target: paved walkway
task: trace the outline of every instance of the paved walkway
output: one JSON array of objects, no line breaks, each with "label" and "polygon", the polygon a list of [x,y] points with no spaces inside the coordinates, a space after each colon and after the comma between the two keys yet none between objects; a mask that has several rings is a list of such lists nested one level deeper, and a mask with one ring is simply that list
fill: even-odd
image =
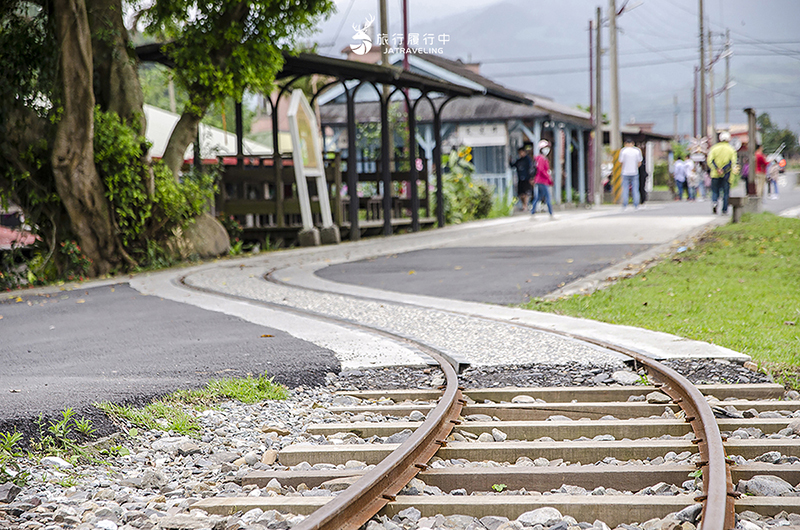
[{"label": "paved walkway", "polygon": [[[746,356],[717,346],[635,328],[522,310],[502,305],[553,292],[587,292],[613,276],[637,269],[646,259],[671,250],[689,235],[726,219],[709,215],[709,203],[651,203],[645,211],[621,213],[618,208],[605,207],[560,213],[555,221],[524,216],[478,222],[432,231],[317,248],[296,249],[204,264],[195,267],[134,276],[127,284],[121,279],[15,293],[0,305],[0,335],[0,431],[6,420],[40,411],[48,413],[101,400],[123,401],[145,399],[179,387],[200,385],[207,378],[267,370],[279,379],[294,385],[319,379],[325,371],[370,366],[426,363],[426,357],[403,340],[410,337],[477,365],[527,362],[619,364],[620,356],[531,328],[551,329],[606,340],[657,357],[720,357],[741,360]],[[767,208],[800,213],[800,190],[784,190],[779,201],[766,201]],[[181,284],[180,280],[216,293],[194,291]],[[384,330],[383,336],[366,331],[362,324]]]}]

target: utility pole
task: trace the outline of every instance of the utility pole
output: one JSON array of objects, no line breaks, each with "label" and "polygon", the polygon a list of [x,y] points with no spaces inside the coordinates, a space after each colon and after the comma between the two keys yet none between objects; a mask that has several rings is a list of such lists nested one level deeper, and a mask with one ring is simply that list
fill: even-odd
[{"label": "utility pole", "polygon": [[602,46],[601,31],[602,25],[601,12],[601,8],[597,6],[595,24],[596,28],[595,81],[595,99],[593,108],[594,112],[595,139],[594,146],[594,182],[595,204],[599,206],[602,204],[603,192],[601,167],[602,163],[604,144],[603,124],[602,101]]},{"label": "utility pole", "polygon": [[697,98],[698,94],[698,68],[696,65],[694,68],[694,75],[692,95],[692,99],[693,103],[692,108],[692,136],[697,138],[698,134],[697,106],[698,104]]},{"label": "utility pole", "polygon": [[614,196],[614,202],[618,202],[621,195],[621,168],[618,159],[620,150],[622,146],[619,117],[618,65],[617,35],[616,18],[617,14],[615,0],[609,0],[609,26],[610,80],[610,146],[613,158],[612,185]]},{"label": "utility pole", "polygon": [[674,106],[673,125],[674,137],[677,142],[678,138],[678,96],[674,94]]},{"label": "utility pole", "polygon": [[618,66],[616,11],[615,0],[609,0],[609,44],[610,76],[610,114],[609,116],[611,129],[610,144],[613,153],[621,149],[621,138],[619,116]]},{"label": "utility pole", "polygon": [[730,37],[730,30],[726,28],[725,59],[725,123],[730,124],[730,67],[731,44]]},{"label": "utility pole", "polygon": [[709,28],[708,35],[709,79],[709,94],[710,102],[709,100],[710,114],[710,138],[712,143],[716,141],[716,123],[715,100],[714,66],[713,47],[712,37],[713,33]]},{"label": "utility pole", "polygon": [[705,47],[704,42],[705,38],[704,23],[704,13],[703,0],[699,0],[699,18],[700,70],[699,68],[700,76],[698,91],[700,101],[700,133],[702,137],[708,135],[707,126],[707,119],[706,115],[707,101],[707,96],[705,78]]}]

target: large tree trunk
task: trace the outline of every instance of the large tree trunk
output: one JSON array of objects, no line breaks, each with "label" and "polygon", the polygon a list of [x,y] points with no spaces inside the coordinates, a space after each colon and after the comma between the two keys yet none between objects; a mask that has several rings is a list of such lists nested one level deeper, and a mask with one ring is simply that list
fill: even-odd
[{"label": "large tree trunk", "polygon": [[59,55],[59,86],[63,113],[57,125],[51,160],[56,187],[70,219],[71,226],[78,239],[84,254],[94,262],[88,272],[92,276],[110,272],[118,262],[118,258],[113,228],[103,186],[94,164],[93,139],[93,116],[95,101],[93,90],[93,67],[90,31],[84,0],[53,0],[56,36],[60,44]]},{"label": "large tree trunk", "polygon": [[144,96],[138,75],[136,55],[129,45],[129,37],[122,18],[123,10],[121,0],[86,0],[91,30],[93,56],[95,97],[102,110],[115,112],[141,135],[145,134],[145,119],[143,111]]},{"label": "large tree trunk", "polygon": [[164,153],[162,159],[166,166],[170,169],[177,180],[184,160],[184,155],[187,148],[196,138],[199,124],[202,118],[186,110],[182,115],[172,132]]}]

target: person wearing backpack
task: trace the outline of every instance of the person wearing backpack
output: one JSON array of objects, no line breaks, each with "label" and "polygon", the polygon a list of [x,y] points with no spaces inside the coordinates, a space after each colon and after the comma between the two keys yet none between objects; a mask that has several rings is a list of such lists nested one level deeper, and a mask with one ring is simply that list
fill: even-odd
[{"label": "person wearing backpack", "polygon": [[718,207],[717,203],[722,193],[722,215],[726,215],[728,207],[731,181],[733,177],[735,168],[737,164],[737,157],[736,152],[730,144],[731,134],[726,131],[722,131],[719,136],[720,141],[713,146],[709,152],[707,158],[709,170],[711,174],[712,206],[712,213],[717,215]]}]

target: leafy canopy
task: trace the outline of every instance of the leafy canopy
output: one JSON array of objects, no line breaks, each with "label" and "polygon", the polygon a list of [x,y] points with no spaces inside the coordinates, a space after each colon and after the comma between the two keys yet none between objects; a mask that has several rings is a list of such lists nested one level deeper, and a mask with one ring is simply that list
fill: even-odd
[{"label": "leafy canopy", "polygon": [[240,101],[245,88],[261,92],[269,92],[276,73],[281,69],[283,62],[282,52],[291,50],[295,41],[310,32],[319,17],[333,11],[333,0],[222,0],[211,2],[192,0],[159,0],[143,13],[148,32],[161,36],[168,41],[165,51],[175,64],[174,74],[177,84],[187,90],[190,97],[186,110],[200,116],[212,104],[231,96]]}]

